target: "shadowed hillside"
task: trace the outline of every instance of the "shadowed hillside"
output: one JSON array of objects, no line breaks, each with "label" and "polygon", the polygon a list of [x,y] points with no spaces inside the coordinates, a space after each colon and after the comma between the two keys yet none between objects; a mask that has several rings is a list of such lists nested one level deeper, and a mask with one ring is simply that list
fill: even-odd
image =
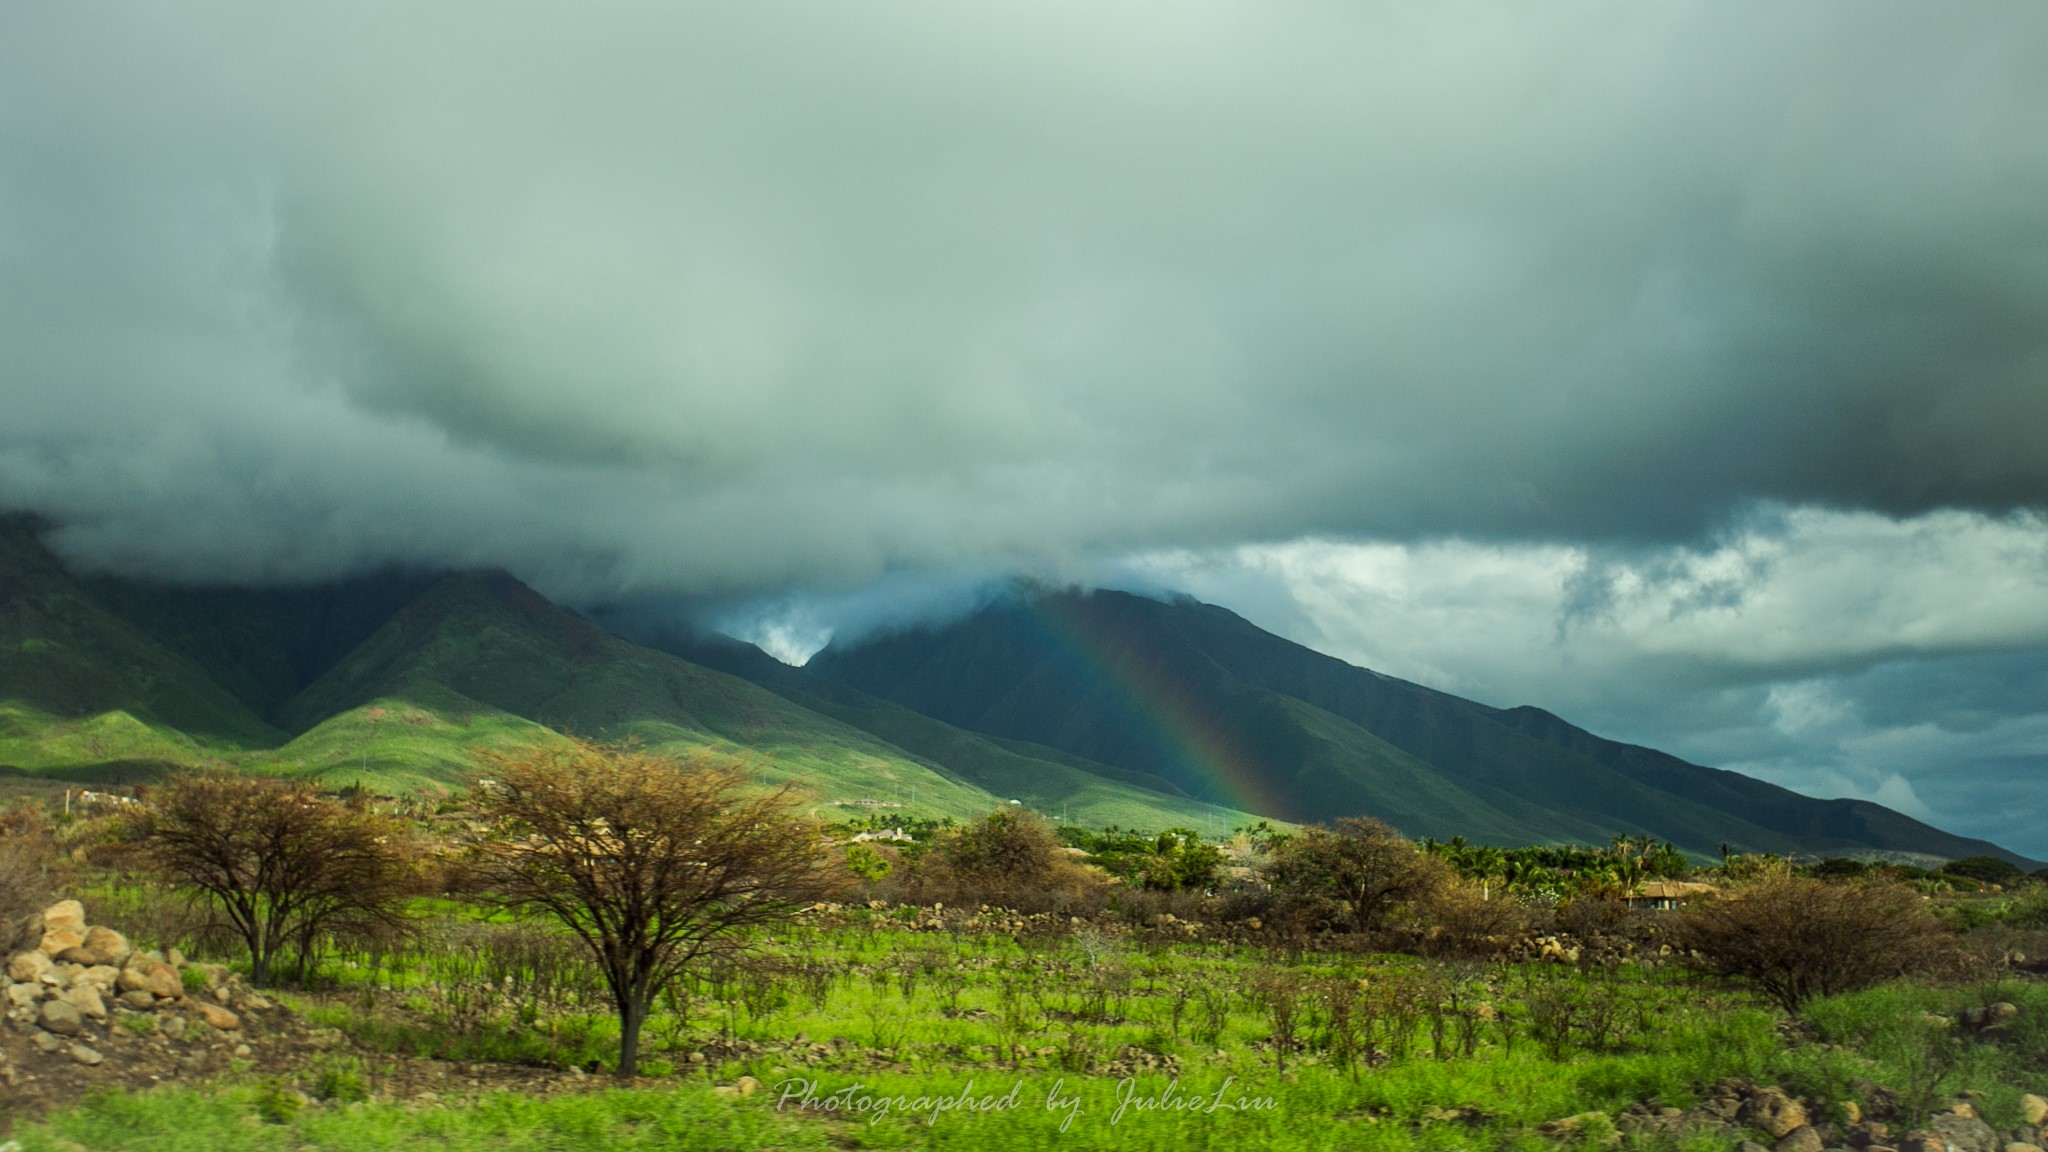
[{"label": "shadowed hillside", "polygon": [[1807,798],[1774,785],[1598,738],[1536,709],[1497,709],[1356,667],[1264,632],[1226,610],[1185,599],[1168,602],[1117,592],[1022,592],[949,626],[886,634],[818,653],[808,670],[947,722],[996,736],[1045,744],[1085,758],[1163,777],[1188,792],[1298,821],[1364,812],[1387,818],[1409,834],[1519,843],[1650,835],[1707,855],[1726,845],[1744,851],[1801,852],[1901,851],[1952,857],[1989,853],[2038,866],[1984,842],[1954,836],[1871,803]]}]

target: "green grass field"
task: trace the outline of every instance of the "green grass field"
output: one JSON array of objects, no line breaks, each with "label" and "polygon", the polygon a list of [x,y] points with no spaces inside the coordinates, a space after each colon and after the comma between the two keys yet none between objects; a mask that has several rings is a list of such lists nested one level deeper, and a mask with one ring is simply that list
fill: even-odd
[{"label": "green grass field", "polygon": [[[104,1099],[21,1128],[23,1152],[208,1149],[758,1149],[762,1148],[1456,1150],[1614,1147],[1614,1131],[1597,1120],[1563,1141],[1538,1133],[1545,1121],[1640,1103],[1689,1108],[1704,1084],[1743,1076],[1839,1104],[1882,1084],[1913,1108],[1930,1109],[1967,1087],[1989,1123],[2019,1124],[2022,1092],[2048,1092],[2048,989],[2030,982],[1943,989],[1897,985],[1813,1002],[1794,1026],[1760,1000],[1667,966],[1438,963],[1407,957],[1278,953],[1258,948],[1139,940],[1089,927],[1067,934],[1016,933],[959,919],[936,931],[927,912],[849,912],[774,932],[748,964],[703,970],[648,1025],[643,1078],[626,1088],[537,1099],[502,1093],[427,1105],[392,1098],[278,1109],[280,1090],[321,1094],[312,1078],[283,1081],[256,1068],[210,1091],[166,1091]],[[312,992],[292,1000],[314,1023],[339,1027],[362,1046],[372,1088],[378,1054],[601,1067],[612,1055],[615,1027],[573,950],[539,927],[442,905],[411,947],[331,956]],[[1962,1041],[1928,1028],[1925,1015],[2000,998],[2020,1005],[2020,1027],[1994,1040]],[[1623,1147],[1685,1152],[1732,1148],[1735,1139],[1628,1136]],[[749,1097],[718,1090],[746,1075],[764,1085]],[[938,1106],[967,1094],[987,1110]]]}]

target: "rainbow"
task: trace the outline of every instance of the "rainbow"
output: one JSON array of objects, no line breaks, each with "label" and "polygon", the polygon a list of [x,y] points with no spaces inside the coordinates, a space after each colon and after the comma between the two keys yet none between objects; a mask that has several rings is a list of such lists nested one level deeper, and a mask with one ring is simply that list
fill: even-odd
[{"label": "rainbow", "polygon": [[1205,799],[1253,813],[1273,814],[1285,809],[1267,784],[1261,761],[1238,735],[1227,729],[1154,652],[1117,644],[1115,636],[1096,626],[1085,608],[1092,595],[1020,596],[1020,604],[1057,653],[1069,660],[1068,671],[1080,673],[1075,682],[1094,686],[1143,722],[1147,739],[1202,786],[1188,789]]}]

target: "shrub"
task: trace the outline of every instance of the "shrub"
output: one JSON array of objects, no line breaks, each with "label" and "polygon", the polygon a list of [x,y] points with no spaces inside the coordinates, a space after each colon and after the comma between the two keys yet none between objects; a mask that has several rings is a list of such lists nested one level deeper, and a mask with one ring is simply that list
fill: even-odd
[{"label": "shrub", "polygon": [[916,899],[969,905],[986,904],[1026,912],[1091,910],[1101,899],[1107,886],[1104,876],[1074,859],[1049,827],[1033,813],[1011,809],[994,811],[980,820],[941,836],[919,861],[913,893]]},{"label": "shrub", "polygon": [[2020,879],[2023,874],[2021,869],[2005,860],[1990,856],[1974,856],[1948,862],[1940,870],[1943,874],[1971,879],[1986,883],[2006,885]]},{"label": "shrub", "polygon": [[1334,828],[1312,828],[1274,848],[1265,875],[1275,892],[1300,911],[1310,924],[1364,933],[1378,930],[1394,910],[1431,895],[1448,883],[1449,866],[1426,854],[1384,822],[1365,817],[1340,819]]},{"label": "shrub", "polygon": [[26,802],[18,802],[0,814],[0,955],[30,945],[33,941],[15,939],[24,936],[30,920],[54,898],[59,855],[51,829],[40,807]]},{"label": "shrub", "polygon": [[1491,957],[1506,951],[1528,932],[1530,919],[1526,910],[1513,899],[1486,891],[1480,884],[1460,879],[1448,882],[1414,907],[1418,932],[1415,948],[1421,955],[1449,959]]},{"label": "shrub", "polygon": [[1964,953],[1914,891],[1892,882],[1834,883],[1782,874],[1766,878],[1730,896],[1693,905],[1677,918],[1679,942],[1703,968],[1752,984],[1789,1012],[1796,1012],[1809,998],[1858,990],[1903,976],[1956,974],[1966,966]]}]

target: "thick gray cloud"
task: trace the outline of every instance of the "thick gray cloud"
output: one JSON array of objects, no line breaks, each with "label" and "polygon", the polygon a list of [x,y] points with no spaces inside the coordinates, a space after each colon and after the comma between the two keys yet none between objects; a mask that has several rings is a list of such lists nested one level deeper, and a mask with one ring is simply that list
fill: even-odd
[{"label": "thick gray cloud", "polygon": [[1641,541],[1692,539],[1758,499],[1911,513],[2048,504],[2048,119],[2048,11],[2035,4],[1764,4],[872,4],[796,5],[12,5],[0,23],[0,500],[54,512],[86,559],[191,574],[313,576],[386,560],[505,563],[568,596],[856,585],[904,568],[974,568],[1307,534]]},{"label": "thick gray cloud", "polygon": [[2048,457],[2048,9],[2036,3],[1324,3],[732,4],[28,3],[0,10],[0,501],[60,519],[60,545],[84,562],[193,578],[314,579],[385,563],[500,564],[578,603],[682,606],[799,654],[838,629],[971,604],[979,581],[1006,572],[1179,584],[1337,654],[1500,703],[1541,702],[1593,727],[1819,791],[1873,796],[2041,854],[2048,846],[2020,828],[2045,756],[2038,691],[2048,617],[2040,596]]}]

